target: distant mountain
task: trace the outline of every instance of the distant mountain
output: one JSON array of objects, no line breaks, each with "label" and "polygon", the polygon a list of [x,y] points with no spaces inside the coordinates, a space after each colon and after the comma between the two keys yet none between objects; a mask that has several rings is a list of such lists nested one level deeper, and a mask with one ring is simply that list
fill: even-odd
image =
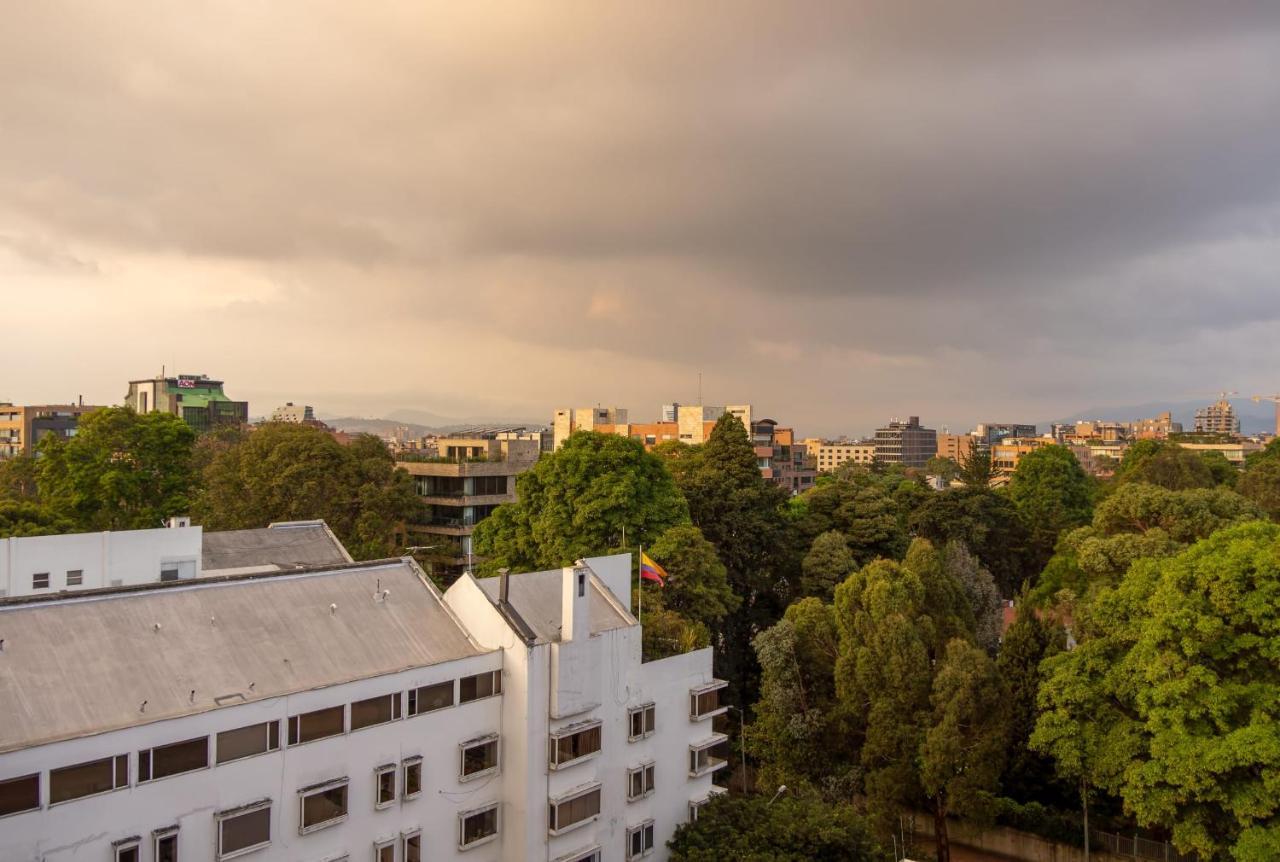
[{"label": "distant mountain", "polygon": [[469,420],[438,416],[422,411],[403,410],[394,412],[386,418],[342,417],[321,416],[322,420],[335,429],[349,433],[367,433],[383,436],[389,435],[398,428],[407,427],[410,435],[417,437],[435,434],[446,434],[482,427],[486,428],[523,426],[533,428],[541,427],[547,423],[524,421],[511,421],[487,419]]},{"label": "distant mountain", "polygon": [[[1174,421],[1182,423],[1186,431],[1193,431],[1195,411],[1206,406],[1216,399],[1207,399],[1198,401],[1155,402],[1126,406],[1095,407],[1052,421],[1057,422],[1071,422],[1094,419],[1108,421],[1132,421],[1156,416],[1166,411],[1170,412]],[[1276,423],[1275,404],[1266,401],[1256,404],[1249,399],[1230,398],[1232,405],[1241,422],[1241,432],[1246,435],[1274,432]],[[1041,426],[1042,432],[1048,430],[1052,422],[1048,422]]]}]

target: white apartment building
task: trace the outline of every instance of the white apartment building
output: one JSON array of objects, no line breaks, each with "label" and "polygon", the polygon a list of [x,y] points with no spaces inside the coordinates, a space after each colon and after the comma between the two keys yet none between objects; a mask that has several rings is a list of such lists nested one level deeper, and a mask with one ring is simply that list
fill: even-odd
[{"label": "white apartment building", "polygon": [[322,520],[281,522],[259,529],[206,532],[199,526],[192,526],[188,518],[173,518],[167,528],[73,534],[0,539],[0,598],[125,586],[209,576],[265,572],[334,565],[353,561],[346,549]]},{"label": "white apartment building", "polygon": [[313,407],[309,405],[296,405],[292,402],[287,402],[286,404],[276,408],[271,414],[270,421],[275,422],[283,422],[299,424],[306,422],[315,422],[315,417]]},{"label": "white apartment building", "polygon": [[478,582],[467,575],[442,596],[410,559],[171,582],[0,601],[0,688],[7,700],[0,728],[0,859],[18,862],[172,862],[246,860],[414,862],[430,859],[578,862],[666,857],[665,841],[715,790],[711,777],[724,763],[711,752],[724,737],[711,731],[711,718],[721,712],[709,649],[642,664],[639,625],[619,595],[629,595],[630,557],[626,555],[584,561],[574,567]]}]

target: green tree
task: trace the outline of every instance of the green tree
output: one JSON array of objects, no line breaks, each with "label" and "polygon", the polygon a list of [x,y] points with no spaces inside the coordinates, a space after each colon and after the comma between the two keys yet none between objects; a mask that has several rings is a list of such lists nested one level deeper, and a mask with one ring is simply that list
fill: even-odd
[{"label": "green tree", "polygon": [[[811,547],[819,535],[832,531],[842,533],[857,566],[881,557],[899,559],[905,552],[909,541],[903,509],[895,497],[898,483],[885,483],[882,476],[861,468],[851,469],[841,468],[834,480],[806,492],[798,498],[800,511],[795,524],[801,542]],[[918,483],[907,481],[906,485],[917,486]]]},{"label": "green tree", "polygon": [[1007,762],[1000,782],[1003,793],[1023,803],[1035,801],[1069,805],[1068,788],[1060,787],[1049,758],[1030,748],[1030,740],[1038,716],[1037,697],[1042,679],[1041,664],[1047,658],[1063,651],[1066,647],[1065,628],[1050,615],[1039,615],[1025,598],[1019,601],[1017,618],[1005,633],[996,660],[996,668],[1009,690],[1008,709]]},{"label": "green tree", "polygon": [[760,700],[755,704],[755,717],[749,737],[751,752],[760,760],[760,780],[764,786],[813,787],[830,799],[848,799],[857,785],[857,752],[844,729],[842,704],[836,698],[835,667],[839,652],[839,639],[833,606],[814,598],[805,598],[789,607],[781,621],[757,635],[753,643],[761,668]]},{"label": "green tree", "polygon": [[672,862],[721,862],[725,860],[760,860],[764,862],[869,862],[883,858],[883,853],[871,838],[865,825],[849,804],[830,804],[812,796],[795,794],[789,789],[778,797],[718,795],[699,811],[697,819],[680,825],[669,844]]},{"label": "green tree", "polygon": [[668,528],[646,552],[663,567],[669,576],[662,590],[664,606],[690,620],[702,623],[710,630],[715,630],[724,617],[738,608],[741,601],[728,584],[726,569],[717,556],[715,547],[706,540],[698,528],[690,525],[681,525]]},{"label": "green tree", "polygon": [[704,623],[689,618],[664,606],[663,591],[646,589],[643,601],[638,595],[639,587],[633,588],[632,607],[639,607],[642,600],[642,660],[651,661],[708,647],[711,643],[710,632]]},{"label": "green tree", "polygon": [[1146,482],[1171,490],[1184,490],[1194,488],[1211,488],[1217,484],[1210,464],[1196,452],[1167,441],[1141,440],[1131,445],[1125,454],[1115,476],[1119,482]]},{"label": "green tree", "polygon": [[1168,828],[1178,849],[1209,859],[1230,857],[1243,862],[1271,859],[1280,843],[1280,753],[1275,728],[1276,704],[1280,702],[1280,525],[1254,521],[1222,530],[1171,558],[1136,562],[1116,587],[1102,590],[1082,615],[1079,647],[1047,659],[1040,700],[1043,709],[1032,743],[1055,757],[1061,771],[1119,795],[1140,824]]},{"label": "green tree", "polygon": [[950,862],[947,817],[954,813],[981,820],[992,818],[994,798],[1005,756],[1007,690],[994,664],[984,650],[960,637],[948,643],[933,680],[931,698],[932,712],[920,753],[921,782],[933,808],[937,862]]},{"label": "green tree", "polygon": [[1034,570],[1028,563],[1029,536],[1016,508],[1007,497],[988,490],[969,488],[957,488],[935,493],[911,513],[909,523],[914,533],[941,547],[951,540],[960,541],[975,554],[993,576],[1002,596],[1011,597],[1016,594],[1024,581],[1033,576]]},{"label": "green tree", "polygon": [[1072,452],[1064,446],[1053,445],[1040,447],[1026,454],[1020,459],[1007,488],[1008,495],[1028,529],[1033,570],[1041,568],[1051,555],[1059,536],[1063,531],[1086,525],[1093,514],[1094,481],[1083,470]]},{"label": "green tree", "polygon": [[204,470],[204,488],[194,507],[194,515],[207,529],[222,530],[256,528],[275,521],[323,518],[356,559],[380,558],[393,554],[403,543],[398,539],[404,523],[416,519],[421,507],[410,476],[396,467],[393,458],[380,439],[364,434],[345,447],[320,428],[286,423],[269,423],[215,451]]},{"label": "green tree", "polygon": [[1203,451],[1198,454],[1209,469],[1214,485],[1234,489],[1240,477],[1240,469],[1230,462],[1221,451]]},{"label": "green tree", "polygon": [[985,491],[989,489],[991,482],[995,476],[995,469],[991,451],[989,446],[979,446],[975,440],[966,453],[961,457],[959,478],[967,488]]},{"label": "green tree", "polygon": [[0,500],[9,500],[14,501],[33,500],[38,497],[37,482],[37,463],[34,457],[27,455],[19,455],[5,459],[0,459]]},{"label": "green tree", "polygon": [[571,435],[556,452],[539,460],[533,468],[517,477],[517,502],[499,506],[490,517],[478,523],[473,535],[476,552],[486,558],[480,569],[489,574],[502,567],[523,570],[553,568],[569,564],[577,559],[606,553],[624,546],[651,545],[669,528],[690,523],[688,507],[660,458],[646,452],[640,441],[613,434],[579,432]]},{"label": "green tree", "polygon": [[44,507],[34,502],[22,500],[0,500],[0,538],[40,536],[62,534],[76,531],[72,521],[56,516]]},{"label": "green tree", "polygon": [[926,475],[939,477],[944,481],[948,483],[960,477],[962,470],[961,466],[951,458],[936,456],[927,461],[924,468]]},{"label": "green tree", "polygon": [[85,531],[160,528],[169,517],[191,513],[192,496],[197,484],[192,460],[195,432],[177,416],[155,412],[140,415],[127,407],[106,407],[81,416],[76,436],[67,439],[51,434],[40,440],[36,471],[39,496],[54,515],[73,524],[76,530]]},{"label": "green tree", "polygon": [[1240,494],[1257,505],[1260,510],[1274,520],[1280,520],[1280,458],[1273,457],[1257,461],[1249,466],[1245,473],[1241,476],[1236,487]]},{"label": "green tree", "polygon": [[974,639],[977,644],[993,655],[1000,643],[1003,621],[1003,602],[991,574],[961,541],[951,540],[945,546],[942,553],[943,568],[947,575],[958,583],[962,589],[972,614]]},{"label": "green tree", "polygon": [[831,530],[817,536],[802,562],[801,593],[806,596],[815,596],[826,601],[831,600],[836,586],[850,575],[858,566],[850,551],[844,534],[836,530]]}]

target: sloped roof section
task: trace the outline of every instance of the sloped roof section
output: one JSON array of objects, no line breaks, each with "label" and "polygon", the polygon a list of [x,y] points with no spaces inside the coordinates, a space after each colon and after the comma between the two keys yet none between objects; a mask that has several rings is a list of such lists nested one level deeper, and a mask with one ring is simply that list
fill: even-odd
[{"label": "sloped roof section", "polygon": [[205,575],[221,572],[289,570],[351,563],[352,559],[342,544],[323,521],[298,521],[273,524],[267,528],[209,532],[203,532],[202,567]]},{"label": "sloped roof section", "polygon": [[[537,636],[537,643],[559,642],[562,619],[562,569],[509,575],[509,602]],[[634,624],[634,620],[620,608],[597,578],[592,577],[590,601],[591,633],[594,634]],[[499,597],[500,577],[478,578],[476,583],[495,605]]]},{"label": "sloped roof section", "polygon": [[473,642],[411,560],[348,565],[328,570],[175,582],[121,590],[94,591],[43,602],[0,603],[0,705],[0,752],[42,744],[455,660],[488,652]]}]

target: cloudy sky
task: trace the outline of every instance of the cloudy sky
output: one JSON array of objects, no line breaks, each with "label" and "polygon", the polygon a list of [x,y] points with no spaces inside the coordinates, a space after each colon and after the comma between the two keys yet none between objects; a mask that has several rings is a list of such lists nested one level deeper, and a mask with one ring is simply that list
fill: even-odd
[{"label": "cloudy sky", "polygon": [[806,433],[863,432],[889,416],[917,413],[933,425],[1050,419],[1092,406],[1280,389],[1280,4],[1186,2],[710,3],[13,3],[6,10],[0,48],[0,401],[120,400],[128,379],[173,370],[218,375],[259,414],[288,398],[327,412],[378,415],[404,407],[455,416],[543,417],[562,404],[618,403],[647,420],[665,400],[695,401],[700,371],[706,403],[747,402]]}]

